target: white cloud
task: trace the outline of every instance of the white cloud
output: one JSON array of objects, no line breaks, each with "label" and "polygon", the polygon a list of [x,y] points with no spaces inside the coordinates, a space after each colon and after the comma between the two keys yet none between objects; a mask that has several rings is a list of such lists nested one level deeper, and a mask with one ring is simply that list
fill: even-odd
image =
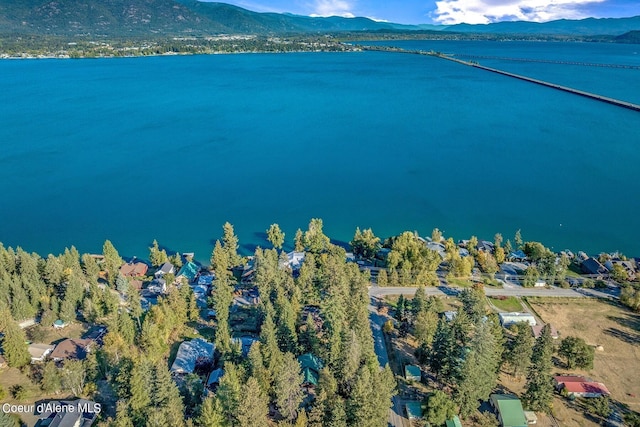
[{"label": "white cloud", "polygon": [[558,19],[580,19],[588,16],[579,11],[581,7],[589,4],[603,2],[607,0],[438,0],[436,4],[436,9],[432,14],[433,20],[439,23],[449,25],[460,23],[479,24],[485,24],[498,21],[510,20],[517,20],[543,22]]},{"label": "white cloud", "polygon": [[314,13],[310,16],[333,16],[352,17],[356,16],[352,13],[353,7],[352,2],[347,0],[315,0]]}]

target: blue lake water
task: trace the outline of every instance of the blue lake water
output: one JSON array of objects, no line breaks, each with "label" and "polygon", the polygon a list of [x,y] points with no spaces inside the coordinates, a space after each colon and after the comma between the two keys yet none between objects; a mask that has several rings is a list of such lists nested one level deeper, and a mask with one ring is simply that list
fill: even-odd
[{"label": "blue lake water", "polygon": [[[434,226],[457,239],[476,235],[490,240],[497,231],[509,239],[519,227],[526,240],[539,240],[558,250],[614,251],[640,255],[637,185],[640,174],[640,113],[430,57],[372,52],[190,56],[88,60],[0,61],[0,242],[45,254],[74,244],[82,251],[101,251],[102,242],[109,237],[123,255],[146,257],[153,238],[172,251],[196,251],[196,258],[207,263],[214,239],[220,237],[225,220],[234,224],[245,252],[265,243],[263,232],[274,221],[284,228],[289,244],[297,227],[305,229],[310,217],[323,217],[327,235],[348,242],[356,226],[371,227],[377,235],[385,236],[411,229],[427,236]],[[611,77],[606,82],[589,67],[571,67],[564,73],[540,63],[510,63],[513,71],[540,78],[547,72],[564,77],[560,84],[580,83],[609,97],[620,93],[630,102],[640,102],[639,70],[598,69]],[[530,54],[542,58],[556,58],[561,44],[485,42],[473,45],[474,52],[501,57]],[[613,45],[610,57],[600,44],[563,44],[564,51],[592,62],[629,63],[634,47]],[[450,43],[444,51],[461,51],[465,44]]]}]

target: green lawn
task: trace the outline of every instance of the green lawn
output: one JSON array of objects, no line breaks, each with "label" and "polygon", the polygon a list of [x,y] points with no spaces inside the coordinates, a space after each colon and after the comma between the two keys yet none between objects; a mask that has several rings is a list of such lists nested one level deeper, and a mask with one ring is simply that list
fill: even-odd
[{"label": "green lawn", "polygon": [[522,311],[522,305],[518,298],[514,297],[509,297],[503,300],[495,298],[490,298],[491,304],[500,310],[508,312],[517,312]]},{"label": "green lawn", "polygon": [[469,279],[459,278],[451,278],[447,277],[446,279],[447,283],[451,286],[464,287],[470,287],[474,284]]}]

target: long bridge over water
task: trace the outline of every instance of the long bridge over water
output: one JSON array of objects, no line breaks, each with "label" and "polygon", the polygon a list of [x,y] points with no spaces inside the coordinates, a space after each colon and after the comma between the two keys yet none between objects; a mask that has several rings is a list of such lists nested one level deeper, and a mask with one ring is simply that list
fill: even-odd
[{"label": "long bridge over water", "polygon": [[[401,53],[410,54],[426,55],[435,57],[495,73],[559,90],[602,102],[628,109],[640,112],[640,105],[629,102],[607,97],[593,93],[576,89],[529,77],[512,73],[498,69],[484,66],[476,62],[471,62],[458,59],[449,54],[444,54],[439,52],[415,50],[407,50],[393,47],[377,46],[364,46],[363,50]],[[500,58],[487,56],[486,58],[498,59]],[[586,65],[588,63],[579,63]]]}]

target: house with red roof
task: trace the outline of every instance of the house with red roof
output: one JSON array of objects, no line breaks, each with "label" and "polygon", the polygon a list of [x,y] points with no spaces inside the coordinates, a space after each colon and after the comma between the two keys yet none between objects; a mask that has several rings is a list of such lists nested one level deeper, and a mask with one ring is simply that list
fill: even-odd
[{"label": "house with red roof", "polygon": [[611,394],[605,385],[580,376],[554,376],[554,382],[556,386],[556,389],[571,397],[582,397],[589,398],[607,396]]}]

